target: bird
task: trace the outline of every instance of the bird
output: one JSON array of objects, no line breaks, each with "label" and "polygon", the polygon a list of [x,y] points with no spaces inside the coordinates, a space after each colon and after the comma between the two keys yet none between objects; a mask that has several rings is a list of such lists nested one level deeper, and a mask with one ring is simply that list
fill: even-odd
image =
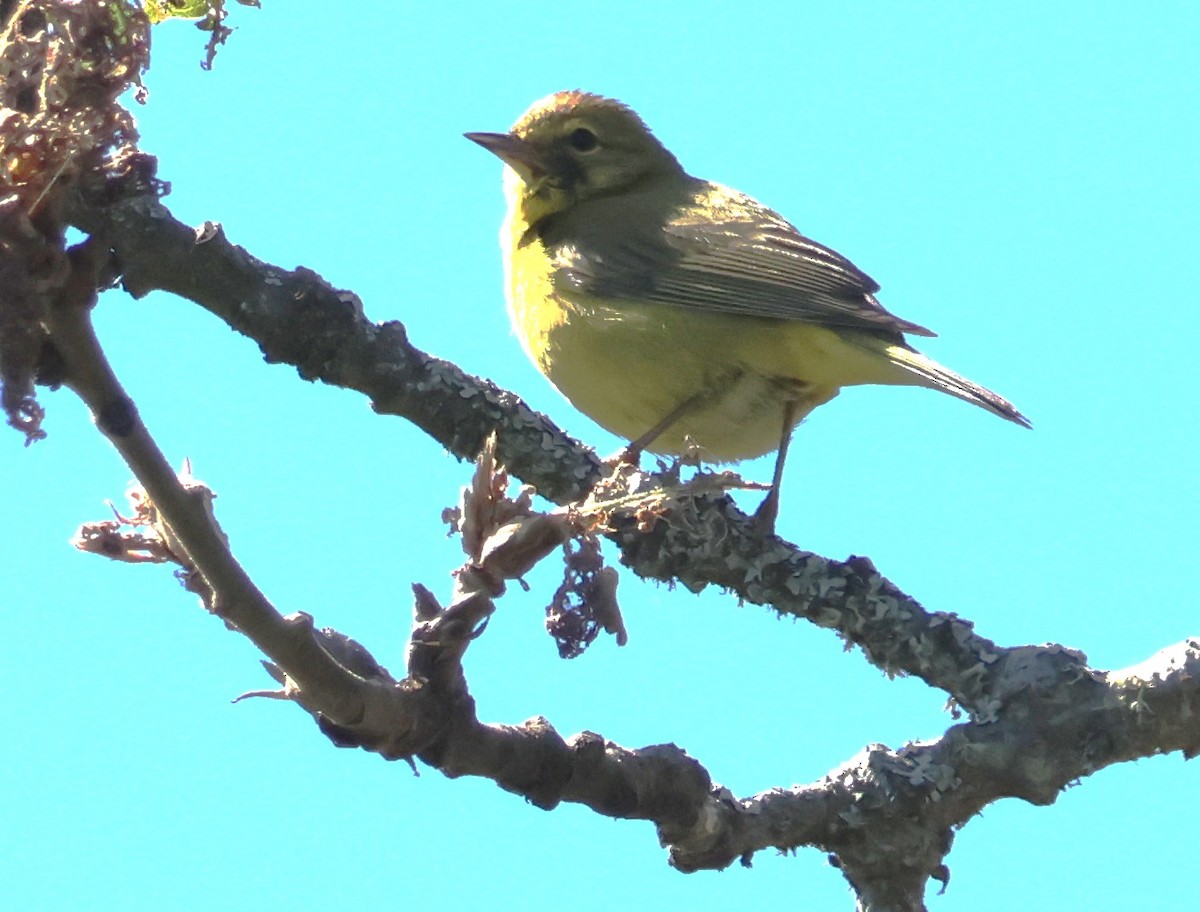
[{"label": "bird", "polygon": [[775,211],[735,189],[691,176],[629,106],[602,95],[574,90],[556,92],[534,103],[507,132],[471,132],[464,135],[502,160],[507,211],[500,232],[507,304],[515,334],[536,366],[579,411],[630,443],[624,453],[635,461],[643,450],[666,456],[692,452],[711,464],[733,463],[777,451],[771,487],[754,519],[773,532],[789,443],[796,425],[847,386],[868,384],[920,386],[948,393],[1025,428],[1032,425],[1008,400],[922,355],[904,336],[932,337],[936,333],[888,312],[877,300],[878,284],[843,255],[807,237]]}]

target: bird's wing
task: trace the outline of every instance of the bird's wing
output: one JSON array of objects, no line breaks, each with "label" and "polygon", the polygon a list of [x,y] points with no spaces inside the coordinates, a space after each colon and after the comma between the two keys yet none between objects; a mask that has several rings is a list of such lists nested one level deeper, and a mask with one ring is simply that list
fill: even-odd
[{"label": "bird's wing", "polygon": [[546,236],[555,260],[554,282],[565,290],[617,298],[633,298],[712,311],[926,336],[936,335],[927,329],[891,314],[873,296],[880,286],[843,256],[807,238],[776,213],[744,195],[716,184],[697,182],[688,202],[632,224],[626,208],[637,200],[589,201],[567,226]]}]

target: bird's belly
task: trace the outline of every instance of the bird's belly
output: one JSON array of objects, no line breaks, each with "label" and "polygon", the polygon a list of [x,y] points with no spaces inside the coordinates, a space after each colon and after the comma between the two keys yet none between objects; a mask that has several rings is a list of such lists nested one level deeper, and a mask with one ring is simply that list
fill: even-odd
[{"label": "bird's belly", "polygon": [[632,441],[649,431],[682,403],[696,396],[696,402],[647,447],[655,453],[681,453],[690,442],[700,447],[701,456],[709,461],[728,462],[756,457],[779,447],[786,401],[798,401],[797,419],[835,394],[836,390],[815,390],[796,380],[762,372],[758,366],[763,353],[739,351],[739,337],[744,336],[743,318],[657,304],[541,293],[515,284],[510,309],[517,334],[536,365],[574,406],[616,435]]}]

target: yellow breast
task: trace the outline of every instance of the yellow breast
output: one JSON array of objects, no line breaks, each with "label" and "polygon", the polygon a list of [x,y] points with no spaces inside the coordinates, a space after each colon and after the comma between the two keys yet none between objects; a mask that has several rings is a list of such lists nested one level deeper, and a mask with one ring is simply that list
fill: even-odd
[{"label": "yellow breast", "polygon": [[799,409],[802,414],[836,394],[836,388],[804,390],[786,374],[763,373],[762,362],[787,360],[779,351],[778,327],[760,327],[748,334],[746,322],[769,323],[664,305],[567,293],[553,285],[553,262],[537,239],[518,247],[506,231],[507,291],[510,314],[515,332],[529,356],[551,383],[578,409],[614,434],[630,441],[642,435],[682,403],[700,392],[704,399],[650,446],[655,453],[680,453],[686,446],[685,436],[700,447],[706,460],[722,462],[751,458],[776,449],[780,441],[784,400],[798,397],[808,402]]}]

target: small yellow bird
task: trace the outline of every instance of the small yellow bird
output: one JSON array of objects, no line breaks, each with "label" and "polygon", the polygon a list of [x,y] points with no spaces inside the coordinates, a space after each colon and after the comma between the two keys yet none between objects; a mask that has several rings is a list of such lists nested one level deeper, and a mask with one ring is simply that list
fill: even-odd
[{"label": "small yellow bird", "polygon": [[772,488],[756,516],[773,529],[787,447],[796,424],[846,386],[864,384],[911,385],[941,390],[1028,428],[1030,422],[1007,400],[925,357],[907,344],[902,334],[934,336],[930,330],[892,315],[875,300],[878,284],[841,255],[805,237],[778,214],[736,190],[689,176],[633,110],[615,100],[578,91],[563,91],[534,103],[509,132],[465,134],[506,163],[504,185],[509,208],[501,233],[508,307],[516,333],[533,362],[570,402],[606,429],[631,441],[629,452],[682,453],[691,442],[709,462],[734,462],[778,450]]}]

